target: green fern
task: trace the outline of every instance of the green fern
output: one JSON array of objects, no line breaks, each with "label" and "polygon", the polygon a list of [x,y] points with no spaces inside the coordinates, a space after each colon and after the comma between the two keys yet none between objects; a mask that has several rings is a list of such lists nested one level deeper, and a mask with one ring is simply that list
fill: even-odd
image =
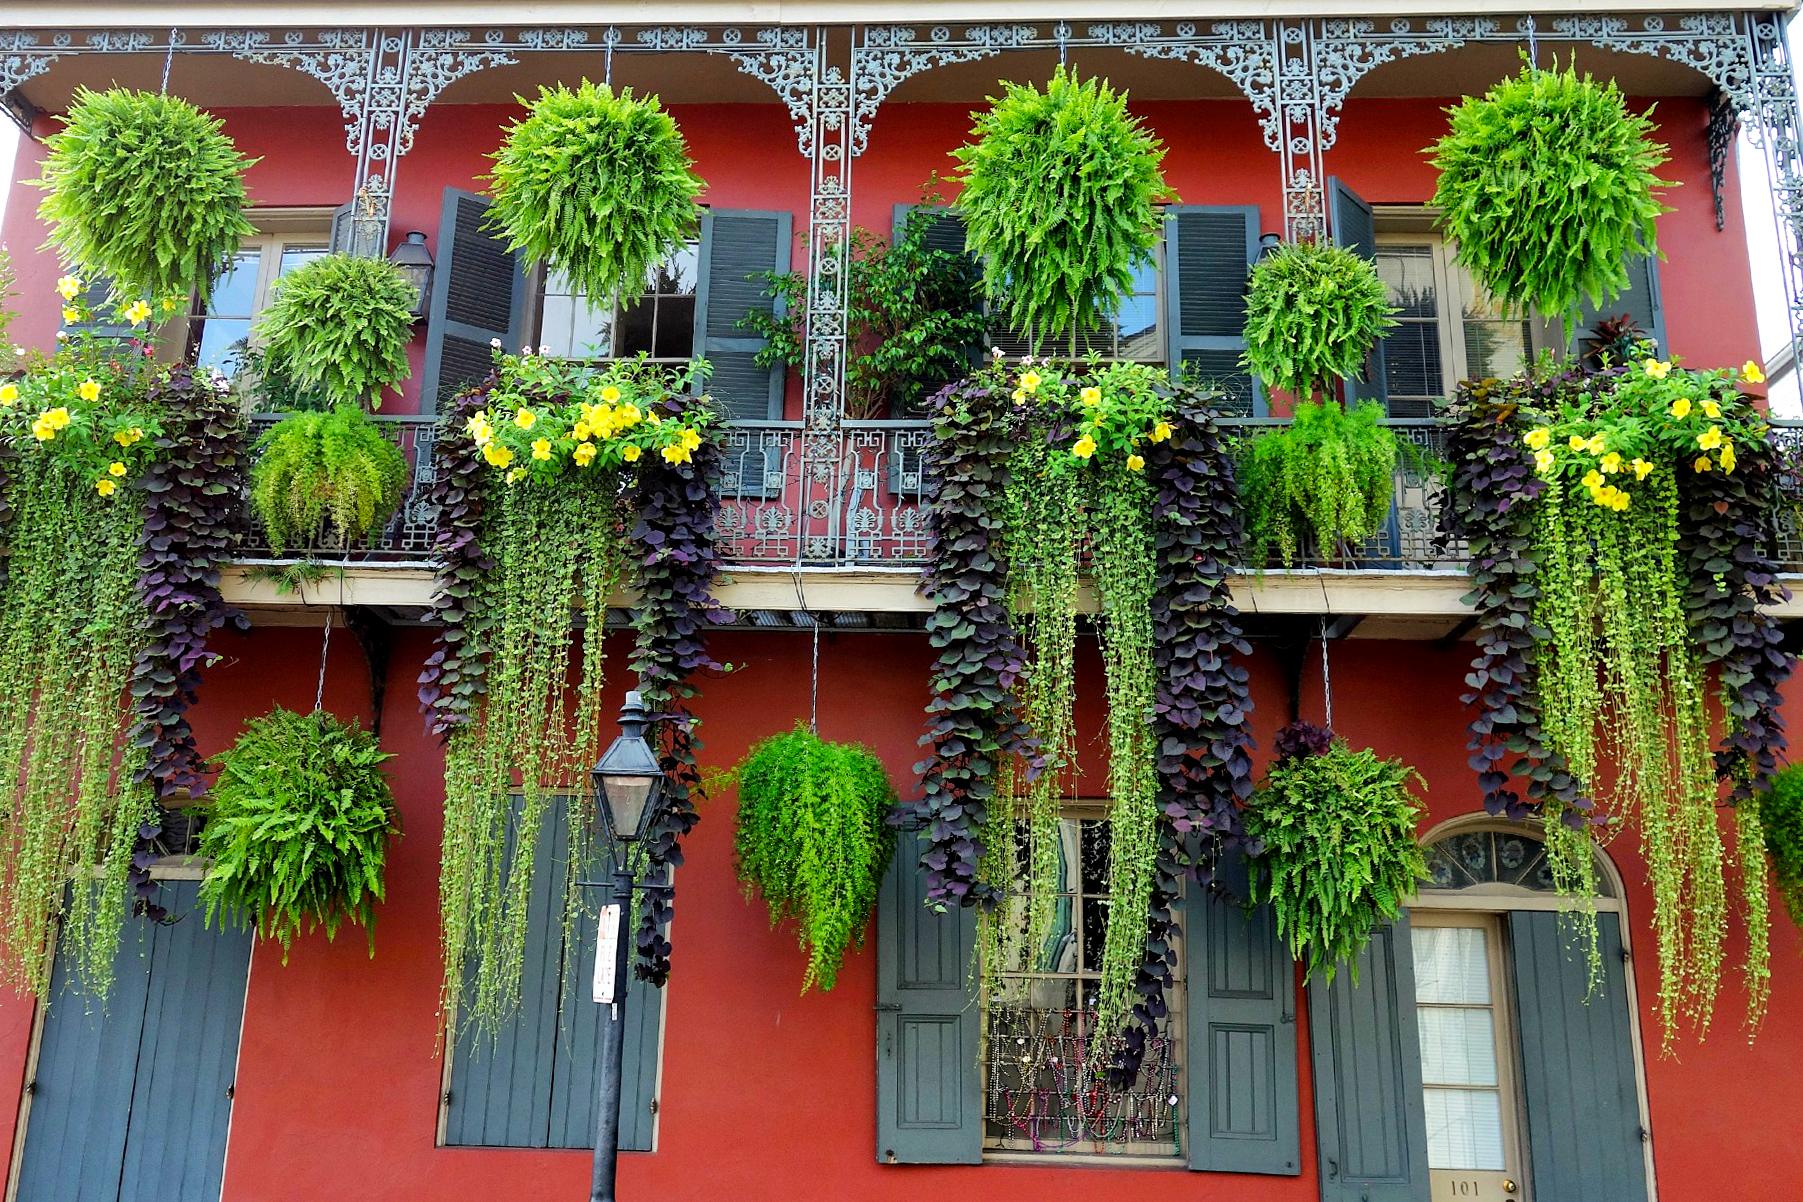
[{"label": "green fern", "polygon": [[684,138],[656,97],[635,98],[629,88],[617,94],[584,80],[574,93],[561,85],[541,89],[526,118],[511,125],[488,178],[494,198],[487,221],[509,241],[509,248],[560,271],[595,304],[641,291],[649,273],[695,232],[698,219],[696,200],[705,183],[694,174]]},{"label": "green fern", "polygon": [[166,297],[208,293],[213,280],[254,229],[241,213],[247,196],[242,172],[257,160],[241,157],[218,121],[177,97],[117,89],[99,92],[78,87],[61,131],[49,137],[42,179],[33,182],[47,191],[38,211],[51,228],[49,243],[81,274],[110,278],[121,295]]},{"label": "green fern", "polygon": [[259,318],[255,329],[269,367],[300,389],[317,389],[337,405],[367,402],[379,409],[382,391],[409,376],[406,350],[413,333],[412,307],[418,294],[393,265],[382,259],[344,254],[325,255],[288,273],[277,284],[273,300]]},{"label": "green fern", "polygon": [[342,405],[328,413],[302,413],[286,418],[258,440],[260,455],[251,472],[251,503],[276,555],[290,548],[325,544],[347,547],[383,527],[398,505],[408,483],[406,459],[371,418],[356,406]]},{"label": "green fern", "polygon": [[1331,558],[1342,544],[1354,547],[1374,536],[1387,519],[1392,500],[1399,445],[1393,431],[1381,424],[1383,407],[1373,402],[1356,406],[1349,412],[1335,402],[1300,404],[1290,425],[1260,430],[1242,456],[1240,485],[1247,530],[1246,563],[1262,567],[1274,547],[1286,568],[1295,564],[1302,536],[1312,534],[1320,557]]},{"label": "green fern", "polygon": [[1765,848],[1771,865],[1773,881],[1794,924],[1803,929],[1803,766],[1789,765],[1771,778],[1769,791],[1758,795]]},{"label": "green fern", "polygon": [[808,959],[802,988],[832,989],[848,946],[861,945],[896,839],[885,819],[897,799],[883,764],[863,746],[825,742],[799,725],[796,730],[761,741],[732,774],[738,785],[739,805],[734,845],[739,878],[767,901],[773,922],[795,919]]},{"label": "green fern", "polygon": [[1243,364],[1270,385],[1306,402],[1318,387],[1325,392],[1333,379],[1349,379],[1364,369],[1373,346],[1385,331],[1395,326],[1385,286],[1371,262],[1349,250],[1322,243],[1304,242],[1282,246],[1259,261],[1251,271],[1247,307]]}]

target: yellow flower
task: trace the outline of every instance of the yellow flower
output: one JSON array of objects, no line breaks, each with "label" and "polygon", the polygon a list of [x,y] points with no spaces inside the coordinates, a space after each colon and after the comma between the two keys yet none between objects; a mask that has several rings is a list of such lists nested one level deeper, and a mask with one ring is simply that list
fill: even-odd
[{"label": "yellow flower", "polygon": [[1604,479],[1599,471],[1592,469],[1582,477],[1581,484],[1587,488],[1596,489],[1603,487]]},{"label": "yellow flower", "polygon": [[31,430],[34,437],[40,441],[48,441],[54,439],[56,432],[56,427],[47,422],[41,415],[32,425]]},{"label": "yellow flower", "polygon": [[1610,452],[1602,457],[1599,465],[1602,472],[1612,474],[1620,471],[1624,465],[1621,455],[1615,452]]},{"label": "yellow flower", "polygon": [[1765,382],[1766,378],[1760,366],[1756,361],[1749,360],[1741,367],[1741,375],[1747,382],[1756,384]]},{"label": "yellow flower", "polygon": [[109,478],[101,478],[95,481],[95,487],[98,494],[102,496],[112,496],[116,490],[116,484],[114,480]]},{"label": "yellow flower", "polygon": [[505,482],[510,485],[516,483],[519,479],[525,475],[525,469],[522,467],[515,467],[506,473]]},{"label": "yellow flower", "polygon": [[466,432],[479,447],[485,446],[492,441],[493,429],[486,412],[479,412],[470,418],[466,424]]},{"label": "yellow flower", "polygon": [[66,275],[58,279],[56,286],[57,290],[65,300],[70,300],[77,296],[83,289],[83,283],[78,277],[71,275]]},{"label": "yellow flower", "polygon": [[586,467],[591,463],[597,452],[595,445],[591,442],[583,442],[575,448],[572,458],[579,467]]},{"label": "yellow flower", "polygon": [[626,462],[633,462],[639,459],[641,455],[641,448],[635,445],[629,444],[622,448],[622,459]]},{"label": "yellow flower", "polygon": [[1643,459],[1637,457],[1630,462],[1635,474],[1636,480],[1644,480],[1653,469],[1653,465]]},{"label": "yellow flower", "polygon": [[1616,490],[1612,498],[1610,507],[1618,511],[1624,511],[1628,509],[1630,505],[1630,496],[1625,492],[1620,490]]},{"label": "yellow flower", "polygon": [[537,461],[546,461],[552,459],[551,444],[549,440],[541,437],[531,444],[532,458]]},{"label": "yellow flower", "polygon": [[1722,432],[1716,427],[1711,427],[1697,437],[1697,443],[1700,449],[1707,450],[1713,450],[1720,446],[1723,440]]},{"label": "yellow flower", "polygon": [[143,429],[136,427],[117,432],[112,438],[123,447],[130,447],[145,437]]},{"label": "yellow flower", "polygon": [[1710,459],[1707,455],[1697,457],[1693,464],[1693,470],[1698,473],[1709,472],[1712,468],[1712,463]]},{"label": "yellow flower", "polygon": [[1020,387],[1029,394],[1034,393],[1041,382],[1041,378],[1037,372],[1029,370],[1020,378]]},{"label": "yellow flower", "polygon": [[[91,378],[85,378],[78,387],[77,391],[81,400],[91,403],[97,401],[101,394],[101,385]],[[67,416],[66,411],[61,411],[64,415],[63,424],[67,425]]]},{"label": "yellow flower", "polygon": [[1100,404],[1101,396],[1099,388],[1091,386],[1083,388],[1079,394],[1081,403],[1086,406],[1092,406]]},{"label": "yellow flower", "polygon": [[511,449],[501,445],[491,443],[483,448],[483,455],[488,463],[497,468],[505,468],[513,461],[513,453]]},{"label": "yellow flower", "polygon": [[1017,406],[1024,406],[1028,398],[1027,394],[1024,390],[1017,388],[1012,395],[1013,402]]},{"label": "yellow flower", "polygon": [[642,417],[640,410],[634,405],[629,403],[618,410],[615,416],[615,429],[624,429],[639,422]]},{"label": "yellow flower", "polygon": [[16,384],[10,384],[0,385],[0,404],[10,406],[16,403],[19,398],[19,390]]},{"label": "yellow flower", "polygon": [[681,445],[691,451],[699,449],[702,444],[702,440],[698,432],[691,428],[685,428],[681,435]]},{"label": "yellow flower", "polygon": [[1714,399],[1705,399],[1700,404],[1701,409],[1706,416],[1712,419],[1718,419],[1722,416],[1719,404]]},{"label": "yellow flower", "polygon": [[1534,456],[1537,473],[1544,476],[1550,474],[1554,463],[1554,456],[1550,450],[1543,449],[1535,452]]},{"label": "yellow flower", "polygon": [[671,465],[689,462],[691,455],[689,448],[679,443],[661,448],[660,454]]},{"label": "yellow flower", "polygon": [[579,442],[587,442],[593,435],[593,431],[587,423],[579,421],[573,428],[572,437]]},{"label": "yellow flower", "polygon": [[163,297],[159,303],[159,305],[162,311],[166,313],[173,312],[180,307],[183,302],[184,298],[177,296]]},{"label": "yellow flower", "polygon": [[62,311],[63,322],[72,324],[77,323],[83,320],[83,316],[79,310],[69,307],[64,307]]},{"label": "yellow flower", "polygon": [[1604,435],[1599,431],[1586,441],[1585,448],[1590,454],[1601,456],[1607,448]]},{"label": "yellow flower", "polygon": [[1151,442],[1161,442],[1171,437],[1174,429],[1169,422],[1161,420],[1154,427],[1150,437]]},{"label": "yellow flower", "polygon": [[1732,472],[1735,468],[1737,459],[1732,442],[1724,442],[1719,454],[1720,466],[1724,472]]},{"label": "yellow flower", "polygon": [[1078,458],[1089,459],[1097,449],[1097,444],[1090,436],[1084,435],[1072,446],[1072,454]]},{"label": "yellow flower", "polygon": [[522,407],[517,410],[513,420],[515,425],[522,430],[530,430],[535,425],[537,417],[530,409]]},{"label": "yellow flower", "polygon": [[1568,445],[1569,449],[1575,452],[1580,452],[1585,450],[1588,444],[1586,439],[1577,435],[1571,435],[1568,440]]},{"label": "yellow flower", "polygon": [[604,387],[601,391],[601,397],[603,402],[611,404],[619,401],[621,397],[621,393],[619,388],[611,384]]},{"label": "yellow flower", "polygon": [[1671,365],[1668,361],[1646,360],[1643,364],[1645,374],[1654,379],[1665,379],[1671,370]]},{"label": "yellow flower", "polygon": [[1689,415],[1692,406],[1690,400],[1684,397],[1680,397],[1671,404],[1670,412],[1673,417],[1681,419]]},{"label": "yellow flower", "polygon": [[126,465],[122,462],[115,461],[110,463],[107,470],[112,477],[124,477],[127,472]]},{"label": "yellow flower", "polygon": [[1530,450],[1539,451],[1547,449],[1551,440],[1551,431],[1545,427],[1539,427],[1528,432],[1524,439],[1525,444]]},{"label": "yellow flower", "polygon": [[1136,454],[1130,454],[1126,460],[1126,465],[1129,470],[1137,472],[1142,470],[1144,466],[1144,461],[1142,457]]},{"label": "yellow flower", "polygon": [[152,312],[151,307],[142,300],[138,299],[125,309],[123,314],[131,324],[136,325],[146,320]]}]

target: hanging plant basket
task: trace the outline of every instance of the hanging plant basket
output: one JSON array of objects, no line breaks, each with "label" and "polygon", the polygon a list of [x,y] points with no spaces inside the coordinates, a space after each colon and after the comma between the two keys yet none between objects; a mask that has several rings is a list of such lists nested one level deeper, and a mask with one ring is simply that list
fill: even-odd
[{"label": "hanging plant basket", "polygon": [[1009,326],[1029,332],[1036,352],[1049,337],[1068,337],[1072,356],[1078,332],[1097,328],[1132,291],[1134,267],[1151,264],[1159,233],[1158,203],[1176,199],[1161,176],[1162,144],[1126,111],[1126,95],[1097,80],[1080,81],[1060,67],[1042,92],[1032,85],[1007,84],[1005,94],[977,117],[968,144],[952,152],[964,166],[956,209],[965,220],[967,247],[983,260],[985,288],[1004,308]]},{"label": "hanging plant basket", "polygon": [[335,404],[380,407],[382,390],[395,386],[411,374],[406,351],[413,332],[412,308],[417,293],[393,264],[383,259],[345,254],[325,255],[290,272],[276,284],[273,300],[257,320],[256,333],[267,369],[302,389],[317,389]]},{"label": "hanging plant basket", "polygon": [[385,895],[385,865],[390,836],[398,832],[396,807],[382,763],[393,756],[382,752],[374,735],[323,712],[300,715],[280,708],[249,723],[240,739],[219,757],[220,773],[197,852],[212,861],[199,891],[209,921],[254,926],[261,937],[278,939],[286,953],[296,934],[322,927],[331,940],[346,921],[366,929],[373,955],[375,908]]},{"label": "hanging plant basket", "polygon": [[510,126],[489,179],[494,200],[488,222],[509,241],[509,249],[550,265],[596,305],[641,291],[650,272],[696,231],[698,218],[697,199],[705,184],[694,172],[682,134],[655,96],[635,98],[629,88],[617,93],[584,80],[577,90],[542,87],[527,116]]},{"label": "hanging plant basket", "polygon": [[254,229],[241,213],[247,196],[242,172],[256,161],[240,155],[218,121],[177,97],[118,89],[99,92],[79,88],[60,131],[45,140],[49,152],[38,185],[47,191],[39,212],[51,227],[50,241],[67,263],[85,274],[109,278],[117,295],[185,299],[197,292],[204,300],[214,279]]},{"label": "hanging plant basket", "polygon": [[772,924],[793,920],[808,958],[801,988],[831,989],[849,946],[861,946],[895,843],[894,829],[885,822],[897,798],[882,762],[864,746],[827,742],[801,727],[758,743],[732,774],[738,785],[739,805],[734,844],[738,873],[749,894],[754,889],[769,906]]},{"label": "hanging plant basket", "polygon": [[1803,930],[1803,766],[1792,765],[1777,773],[1771,780],[1769,790],[1761,795],[1761,823],[1773,881],[1793,923]]},{"label": "hanging plant basket", "polygon": [[1675,185],[1654,175],[1667,158],[1667,148],[1652,140],[1654,125],[1647,116],[1631,113],[1614,82],[1600,83],[1571,69],[1543,71],[1529,65],[1479,98],[1467,98],[1451,109],[1450,131],[1429,149],[1440,175],[1432,203],[1440,209],[1439,227],[1457,247],[1457,256],[1490,295],[1515,311],[1560,319],[1569,343],[1584,299],[1601,306],[1629,286],[1628,258],[1657,253],[1655,218],[1667,209],[1654,190]]},{"label": "hanging plant basket", "polygon": [[1299,401],[1310,401],[1317,389],[1327,394],[1333,381],[1350,379],[1364,371],[1373,346],[1395,323],[1385,287],[1371,261],[1346,249],[1314,241],[1284,245],[1259,260],[1250,273],[1245,332],[1247,347],[1242,363],[1271,387],[1285,391]]},{"label": "hanging plant basket", "polygon": [[1349,411],[1332,401],[1299,404],[1290,424],[1261,430],[1244,450],[1240,467],[1240,490],[1247,530],[1247,564],[1262,570],[1274,550],[1285,567],[1295,566],[1306,538],[1312,538],[1318,557],[1325,562],[1355,550],[1379,531],[1388,518],[1393,497],[1395,467],[1402,449],[1393,431],[1382,424],[1383,407],[1373,402],[1355,406]]},{"label": "hanging plant basket", "polygon": [[279,556],[293,548],[330,547],[347,548],[383,528],[403,498],[409,478],[405,457],[369,415],[354,405],[340,405],[327,413],[295,413],[263,434],[257,445],[260,454],[251,471],[250,501],[272,549]]}]

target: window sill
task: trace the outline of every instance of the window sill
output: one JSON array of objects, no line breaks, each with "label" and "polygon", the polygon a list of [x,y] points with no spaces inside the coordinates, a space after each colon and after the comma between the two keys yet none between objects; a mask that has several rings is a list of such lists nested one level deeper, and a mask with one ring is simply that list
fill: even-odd
[{"label": "window sill", "polygon": [[1019,1151],[997,1148],[984,1148],[982,1154],[982,1164],[986,1166],[1048,1167],[1053,1166],[1068,1168],[1150,1170],[1188,1170],[1187,1162],[1174,1155],[1083,1153],[1064,1152],[1052,1153]]}]

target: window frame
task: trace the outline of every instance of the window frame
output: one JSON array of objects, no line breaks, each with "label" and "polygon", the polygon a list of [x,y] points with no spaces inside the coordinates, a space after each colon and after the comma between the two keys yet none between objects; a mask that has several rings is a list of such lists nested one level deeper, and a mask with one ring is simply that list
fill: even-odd
[{"label": "window frame", "polygon": [[[526,273],[526,312],[524,326],[531,333],[527,343],[536,348],[545,346],[545,302],[552,272],[546,261],[532,262]],[[683,244],[693,257],[695,277],[693,290],[685,295],[696,304],[691,309],[689,338],[685,342],[688,352],[680,357],[661,357],[647,355],[646,362],[679,369],[695,360],[696,326],[704,265],[701,260],[701,237],[698,233]],[[609,335],[616,343],[625,305],[649,299],[683,296],[677,293],[640,293],[630,301],[619,299],[614,300]],[[593,364],[631,361],[637,355],[612,353],[589,358],[576,353],[579,348],[571,347],[568,354],[551,353],[552,357]],[[580,297],[588,311],[593,310],[586,293],[550,294],[575,300]]]},{"label": "window frame", "polygon": [[[256,233],[241,240],[239,254],[254,248],[260,254],[249,316],[220,315],[216,320],[249,320],[253,335],[255,323],[270,302],[284,252],[289,249],[317,249],[330,254],[334,211],[328,207],[250,209],[246,216],[256,228]],[[197,363],[206,321],[215,319],[205,312],[205,305],[196,293],[182,317],[170,321],[161,340],[159,360],[168,361],[186,359]]]}]

